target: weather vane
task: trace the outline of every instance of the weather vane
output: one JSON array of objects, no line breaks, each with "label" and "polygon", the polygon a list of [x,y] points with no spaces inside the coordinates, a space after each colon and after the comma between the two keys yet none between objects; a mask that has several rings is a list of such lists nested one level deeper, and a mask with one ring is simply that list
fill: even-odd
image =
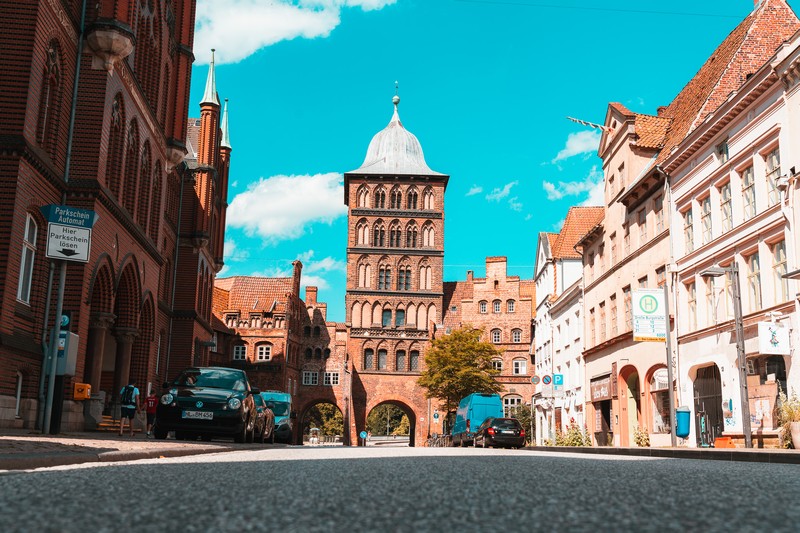
[{"label": "weather vane", "polygon": [[397,96],[399,96],[399,85],[398,81],[395,81],[396,95]]}]

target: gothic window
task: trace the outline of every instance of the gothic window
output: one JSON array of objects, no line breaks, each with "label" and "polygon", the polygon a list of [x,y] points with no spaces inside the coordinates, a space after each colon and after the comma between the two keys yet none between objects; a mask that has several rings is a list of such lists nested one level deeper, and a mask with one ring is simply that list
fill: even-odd
[{"label": "gothic window", "polygon": [[367,187],[363,186],[358,190],[357,201],[357,207],[364,208],[368,207],[368,200],[369,192]]},{"label": "gothic window", "polygon": [[419,286],[420,290],[430,290],[432,286],[432,271],[431,267],[426,264],[422,264],[420,267]]},{"label": "gothic window", "polygon": [[398,270],[398,274],[397,291],[407,291],[411,290],[411,268],[407,266],[401,266]]},{"label": "gothic window", "polygon": [[406,352],[402,350],[396,351],[396,371],[401,372],[407,371]]},{"label": "gothic window", "polygon": [[375,193],[375,197],[374,208],[385,208],[386,198],[386,194],[383,188],[379,188]]},{"label": "gothic window", "polygon": [[374,227],[373,246],[380,247],[385,246],[385,236],[386,238],[385,229],[382,222],[378,221]]},{"label": "gothic window", "polygon": [[134,210],[136,198],[139,157],[139,146],[138,127],[135,120],[129,124],[127,136],[126,163],[124,181],[123,205],[132,217],[135,212]]},{"label": "gothic window", "polygon": [[410,369],[411,371],[415,371],[419,370],[419,352],[417,351],[411,351],[410,354]]},{"label": "gothic window", "polygon": [[399,188],[395,187],[391,192],[390,197],[390,207],[393,209],[402,209],[402,194]]},{"label": "gothic window", "polygon": [[374,366],[374,351],[371,349],[366,349],[364,352],[364,370],[372,370]]},{"label": "gothic window", "polygon": [[321,331],[319,326],[315,326],[313,330],[313,336],[316,337],[320,337]]},{"label": "gothic window", "polygon": [[406,228],[406,247],[411,248],[417,248],[417,227],[415,223],[410,223]]},{"label": "gothic window", "polygon": [[432,189],[428,188],[423,192],[423,209],[428,210],[434,210],[434,195]]},{"label": "gothic window", "polygon": [[381,350],[378,350],[378,370],[386,370],[387,368],[387,350],[383,349],[379,349]]},{"label": "gothic window", "polygon": [[160,161],[156,161],[153,170],[153,192],[149,228],[150,236],[154,243],[158,241],[160,219],[162,180],[161,171],[162,165]]},{"label": "gothic window", "polygon": [[399,309],[395,311],[395,325],[399,327],[405,325],[405,310],[401,309]]},{"label": "gothic window", "polygon": [[111,113],[109,141],[106,164],[106,185],[114,196],[118,199],[120,198],[120,179],[121,165],[124,148],[124,136],[125,114],[123,99],[121,94],[117,94],[111,105]]},{"label": "gothic window", "polygon": [[57,139],[59,115],[58,111],[61,98],[61,64],[60,49],[57,41],[52,41],[46,53],[45,64],[42,80],[42,88],[39,106],[39,114],[37,128],[37,140],[41,146],[50,152],[51,157],[55,157],[55,147]]},{"label": "gothic window", "polygon": [[331,349],[327,348],[323,351],[323,357],[326,359],[328,359],[330,356],[331,351],[329,350]]},{"label": "gothic window", "polygon": [[36,250],[38,228],[37,224],[31,215],[27,215],[25,232],[22,245],[22,258],[20,266],[17,299],[22,302],[29,303],[32,283],[34,262]]},{"label": "gothic window", "polygon": [[149,203],[151,190],[150,181],[151,164],[150,161],[150,143],[146,141],[143,147],[140,166],[140,190],[147,193],[142,195],[138,198],[139,203],[136,215],[136,219],[139,225],[147,232],[147,227],[149,216]]},{"label": "gothic window", "polygon": [[422,230],[422,247],[435,247],[435,238],[433,224],[427,223]]},{"label": "gothic window", "polygon": [[418,194],[416,189],[413,188],[408,191],[407,198],[407,208],[416,210],[418,201]]},{"label": "gothic window", "polygon": [[391,224],[390,229],[389,236],[390,234],[389,245],[391,247],[401,247],[401,239],[402,233],[399,225],[396,221]]},{"label": "gothic window", "polygon": [[317,359],[321,359],[322,357],[322,352],[321,348],[316,348],[314,352],[314,358]]},{"label": "gothic window", "polygon": [[392,314],[392,313],[391,309],[384,309],[382,312],[382,327],[386,328],[391,326]]},{"label": "gothic window", "polygon": [[307,348],[305,351],[305,359],[312,359],[313,355],[313,351],[311,348]]},{"label": "gothic window", "polygon": [[357,224],[356,229],[356,245],[368,245],[368,236],[369,232],[368,228],[368,224],[364,219]]},{"label": "gothic window", "polygon": [[378,286],[378,290],[391,290],[391,267],[386,265],[380,267],[379,274]]}]

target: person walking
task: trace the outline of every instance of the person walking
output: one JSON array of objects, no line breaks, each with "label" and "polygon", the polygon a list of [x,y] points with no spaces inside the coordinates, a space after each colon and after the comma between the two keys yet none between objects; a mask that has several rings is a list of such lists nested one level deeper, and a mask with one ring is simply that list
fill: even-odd
[{"label": "person walking", "polygon": [[133,421],[137,411],[140,410],[140,395],[139,390],[135,385],[135,381],[131,380],[129,384],[124,387],[120,390],[120,401],[121,411],[119,436],[123,436],[125,421],[127,418],[131,437],[134,435]]},{"label": "person walking", "polygon": [[158,400],[155,390],[151,390],[150,394],[146,398],[144,402],[147,421],[147,428],[146,433],[148,437],[152,436],[153,427],[157,410]]}]

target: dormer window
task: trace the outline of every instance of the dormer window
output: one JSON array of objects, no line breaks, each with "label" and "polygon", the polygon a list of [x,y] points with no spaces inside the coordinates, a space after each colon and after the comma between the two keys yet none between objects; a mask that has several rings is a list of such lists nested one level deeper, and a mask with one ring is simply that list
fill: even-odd
[{"label": "dormer window", "polygon": [[716,155],[720,163],[724,163],[728,161],[729,157],[728,144],[728,140],[726,139],[720,143],[716,145],[715,150]]}]

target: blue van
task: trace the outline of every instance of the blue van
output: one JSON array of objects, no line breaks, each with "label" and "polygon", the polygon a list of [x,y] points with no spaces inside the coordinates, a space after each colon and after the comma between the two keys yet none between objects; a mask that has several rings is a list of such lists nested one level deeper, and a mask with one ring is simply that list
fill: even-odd
[{"label": "blue van", "polygon": [[486,419],[492,417],[503,418],[503,405],[499,394],[473,393],[462,399],[459,403],[452,432],[452,446],[465,446],[472,443],[477,429]]},{"label": "blue van", "polygon": [[261,395],[268,407],[273,411],[275,420],[274,439],[277,442],[281,442],[291,444],[293,435],[292,430],[291,407],[291,395],[285,392],[269,390],[271,391],[261,391]]}]

